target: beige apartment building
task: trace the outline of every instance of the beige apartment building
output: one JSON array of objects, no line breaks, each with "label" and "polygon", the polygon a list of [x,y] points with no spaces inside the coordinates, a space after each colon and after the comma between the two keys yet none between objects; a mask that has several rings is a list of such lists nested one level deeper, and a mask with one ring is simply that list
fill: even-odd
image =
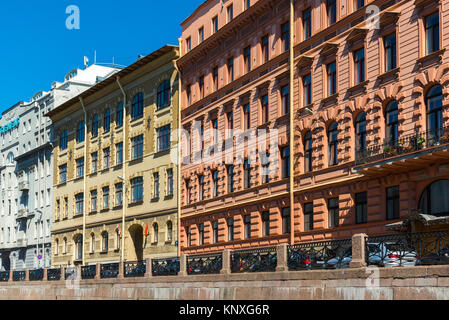
[{"label": "beige apartment building", "polygon": [[178,46],[165,46],[138,61],[47,114],[54,122],[54,210],[52,234],[53,265],[83,265],[100,262],[139,261],[148,258],[175,256],[177,252],[177,232],[178,226],[177,203],[177,165],[171,160],[172,146],[170,135],[178,126],[178,75],[174,64],[179,56]]}]

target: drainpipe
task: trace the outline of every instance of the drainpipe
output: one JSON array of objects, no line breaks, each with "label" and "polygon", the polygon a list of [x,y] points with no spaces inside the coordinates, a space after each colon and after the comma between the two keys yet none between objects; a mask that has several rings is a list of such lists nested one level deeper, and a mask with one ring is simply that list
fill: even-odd
[{"label": "drainpipe", "polygon": [[290,49],[289,47],[290,55],[290,84],[289,88],[290,112],[290,164],[290,244],[293,245],[295,236],[294,229],[294,171],[294,129],[294,105],[293,101],[294,97],[293,93],[294,87],[294,33],[294,6],[295,0],[291,0],[290,7]]},{"label": "drainpipe", "polygon": [[[182,91],[181,73],[177,65],[176,61],[173,63],[178,74],[178,109],[177,107],[178,115],[177,123],[178,125],[178,135],[177,166],[177,244],[178,242],[177,250],[177,254],[179,258],[181,255],[180,239],[181,219],[181,197],[180,193],[181,185],[181,104],[182,98],[181,89]],[[179,46],[179,56],[181,56],[182,42],[182,38],[178,38]]]},{"label": "drainpipe", "polygon": [[126,115],[127,97],[125,92],[120,82],[119,76],[117,76],[116,80],[119,87],[123,95],[123,123],[122,127],[123,133],[123,159],[122,164],[123,186],[122,190],[123,194],[122,201],[122,229],[121,234],[122,238],[121,251],[121,260],[123,263],[125,256],[124,258],[125,242],[125,212],[127,195],[128,187],[126,177],[126,137]]},{"label": "drainpipe", "polygon": [[87,114],[84,103],[82,96],[81,98],[80,96],[79,100],[83,109],[84,115],[84,160],[83,189],[83,232],[81,246],[82,244],[82,261],[83,267],[85,264],[85,246],[86,220],[86,205],[87,201],[85,200],[87,199],[86,195],[87,175]]}]

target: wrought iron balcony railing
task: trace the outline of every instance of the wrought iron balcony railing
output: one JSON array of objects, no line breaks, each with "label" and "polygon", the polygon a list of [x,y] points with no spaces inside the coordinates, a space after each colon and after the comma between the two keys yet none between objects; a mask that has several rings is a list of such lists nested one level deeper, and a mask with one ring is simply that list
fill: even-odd
[{"label": "wrought iron balcony railing", "polygon": [[87,266],[82,266],[81,269],[81,278],[84,279],[94,279],[96,275],[96,265],[91,265]]},{"label": "wrought iron balcony railing", "polygon": [[26,277],[26,271],[13,271],[13,281],[18,282],[25,281]]},{"label": "wrought iron balcony railing", "polygon": [[101,264],[100,269],[100,276],[103,280],[104,277],[105,279],[110,278],[117,278],[119,271],[119,263],[110,263],[108,264]]},{"label": "wrought iron balcony railing", "polygon": [[188,257],[187,262],[187,272],[189,275],[200,274],[219,274],[222,268],[222,254],[221,253],[217,254],[205,255],[193,257]]},{"label": "wrought iron balcony railing", "polygon": [[57,269],[48,269],[47,272],[47,280],[50,281],[57,281],[61,280],[61,268]]},{"label": "wrought iron balcony railing", "polygon": [[396,140],[389,141],[384,143],[370,146],[365,149],[356,151],[356,165],[360,165],[386,159],[434,147],[445,145],[449,143],[449,127],[443,127],[435,130],[431,130],[424,132],[420,132],[402,137]]},{"label": "wrought iron balcony railing", "polygon": [[124,267],[124,277],[144,277],[146,272],[146,261],[136,261],[134,262],[125,262]]},{"label": "wrought iron balcony railing", "polygon": [[8,271],[3,271],[1,272],[0,273],[0,282],[8,282],[10,278],[10,272]]},{"label": "wrought iron balcony railing", "polygon": [[42,281],[44,277],[44,270],[42,269],[38,269],[36,270],[30,270],[29,273],[29,277],[30,281]]},{"label": "wrought iron balcony railing", "polygon": [[153,259],[152,260],[152,275],[155,276],[168,276],[177,275],[180,270],[180,261],[178,257],[173,258]]},{"label": "wrought iron balcony railing", "polygon": [[277,253],[276,248],[269,248],[265,249],[262,249],[246,251],[233,252],[231,255],[231,272],[234,273],[259,272],[275,272],[277,265]]},{"label": "wrought iron balcony railing", "polygon": [[288,264],[289,270],[303,270],[326,269],[336,269],[349,268],[349,265],[352,260],[352,239],[344,239],[346,240],[341,240],[311,243],[301,244],[288,247]]}]

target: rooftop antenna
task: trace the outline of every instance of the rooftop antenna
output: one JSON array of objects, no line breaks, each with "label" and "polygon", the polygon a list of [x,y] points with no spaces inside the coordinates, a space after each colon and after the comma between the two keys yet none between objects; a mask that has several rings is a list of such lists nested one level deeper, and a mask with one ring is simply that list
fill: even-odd
[{"label": "rooftop antenna", "polygon": [[96,53],[96,49],[94,52],[94,65],[96,65],[96,59],[97,61],[96,55],[97,57]]}]

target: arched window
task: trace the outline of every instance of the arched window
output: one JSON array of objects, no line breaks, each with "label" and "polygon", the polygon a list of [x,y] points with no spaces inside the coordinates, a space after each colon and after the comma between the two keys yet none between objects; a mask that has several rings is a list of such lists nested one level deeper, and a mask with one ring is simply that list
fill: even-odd
[{"label": "arched window", "polygon": [[173,226],[171,221],[168,221],[167,224],[167,241],[170,242],[172,241],[173,235]]},{"label": "arched window", "polygon": [[338,126],[336,122],[334,122],[329,126],[328,130],[328,134],[329,152],[329,166],[337,165],[338,163]]},{"label": "arched window", "polygon": [[393,146],[397,145],[398,139],[398,105],[397,101],[391,101],[387,106],[385,113],[385,125],[386,133],[385,131],[386,142],[388,145]]},{"label": "arched window", "polygon": [[110,109],[107,109],[104,115],[104,131],[105,133],[110,131],[111,115]]},{"label": "arched window", "polygon": [[98,115],[95,115],[92,120],[92,137],[94,138],[98,136]]},{"label": "arched window", "polygon": [[78,235],[75,239],[75,260],[81,260],[83,257],[83,240],[82,235]]},{"label": "arched window", "polygon": [[134,98],[132,104],[132,119],[134,120],[143,117],[143,105],[144,101],[143,97],[143,93],[138,93]]},{"label": "arched window", "polygon": [[106,231],[102,233],[102,250],[103,252],[107,252],[108,250],[108,234]]},{"label": "arched window", "polygon": [[423,212],[421,213],[437,216],[449,216],[449,196],[448,198],[449,190],[449,180],[440,180],[433,183],[426,188],[423,193],[420,200],[419,205],[419,209]]},{"label": "arched window", "polygon": [[439,139],[442,135],[443,122],[442,101],[442,85],[436,85],[430,89],[426,96],[427,125],[427,129],[429,133],[428,142],[431,144],[435,144],[439,142]]},{"label": "arched window", "polygon": [[366,114],[363,112],[357,116],[355,124],[356,136],[356,152],[361,152],[366,149]]},{"label": "arched window", "polygon": [[68,131],[66,130],[64,130],[61,135],[60,140],[60,150],[63,151],[67,149],[68,143]]},{"label": "arched window", "polygon": [[66,254],[67,252],[67,238],[64,238],[63,241],[63,253]]},{"label": "arched window", "polygon": [[80,122],[77,128],[76,139],[77,139],[77,143],[80,143],[85,141],[85,122],[83,121],[81,122]]},{"label": "arched window", "polygon": [[120,103],[118,107],[117,106],[116,121],[116,125],[117,127],[121,127],[123,124],[123,111],[124,113],[123,103]]},{"label": "arched window", "polygon": [[158,88],[157,95],[157,110],[161,109],[170,105],[170,80],[166,80],[162,82]]},{"label": "arched window", "polygon": [[114,231],[116,231],[116,248],[117,250],[120,249],[120,229],[118,228]]},{"label": "arched window", "polygon": [[314,159],[312,158],[313,152],[313,146],[312,133],[309,131],[304,137],[304,148],[305,168],[305,172],[311,172],[313,169],[312,160]]},{"label": "arched window", "polygon": [[95,236],[92,232],[91,237],[91,253],[94,253],[95,251]]},{"label": "arched window", "polygon": [[156,222],[153,226],[153,243],[158,243],[158,225]]},{"label": "arched window", "polygon": [[7,163],[9,164],[13,164],[14,162],[14,154],[11,152],[10,152],[7,157]]},{"label": "arched window", "polygon": [[54,252],[56,256],[57,255],[59,254],[59,239],[56,239],[55,242],[55,248]]}]

